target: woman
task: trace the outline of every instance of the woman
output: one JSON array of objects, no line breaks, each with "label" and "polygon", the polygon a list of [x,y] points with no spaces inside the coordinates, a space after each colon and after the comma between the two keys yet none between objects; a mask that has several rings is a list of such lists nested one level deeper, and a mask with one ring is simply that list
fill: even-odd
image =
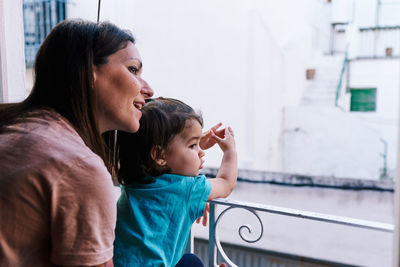
[{"label": "woman", "polygon": [[116,166],[111,146],[105,146],[101,135],[111,130],[138,131],[144,98],[152,97],[153,91],[141,77],[142,62],[132,35],[107,22],[100,24],[78,20],[60,22],[51,32],[38,51],[35,64],[35,82],[31,93],[24,102],[0,106],[0,214],[1,219],[0,238],[0,260],[2,266],[50,266],[54,265],[87,266],[112,264],[114,233],[116,212],[114,191],[110,173]]}]

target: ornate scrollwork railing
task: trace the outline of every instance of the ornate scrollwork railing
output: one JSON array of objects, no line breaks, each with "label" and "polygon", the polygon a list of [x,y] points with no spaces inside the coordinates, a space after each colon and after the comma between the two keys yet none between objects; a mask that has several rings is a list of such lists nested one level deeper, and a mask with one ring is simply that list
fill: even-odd
[{"label": "ornate scrollwork railing", "polygon": [[[249,235],[253,233],[252,225],[248,224],[241,225],[238,230],[238,234],[240,238],[244,241],[248,243],[254,243],[260,240],[263,234],[263,228],[264,230],[263,224],[261,219],[255,210],[248,208],[244,209],[254,215],[257,219],[260,225],[261,231],[255,239],[249,239],[244,232],[248,231]],[[231,266],[237,266],[229,258],[226,254],[222,247],[220,240],[219,235],[217,231],[215,231],[214,240],[217,250],[220,254],[226,263],[227,263]],[[229,211],[233,209],[237,209],[242,207],[230,206],[221,212],[213,224],[213,228],[216,229],[221,218]],[[215,214],[215,204],[210,203],[210,214]],[[213,264],[216,265],[216,256]]]},{"label": "ornate scrollwork railing", "polygon": [[[222,247],[218,234],[216,230],[221,218],[228,212],[234,209],[242,209],[254,215],[260,225],[260,233],[254,238],[249,237],[244,233],[253,234],[253,230],[251,225],[245,224],[239,227],[238,232],[240,238],[247,243],[256,243],[262,238],[264,230],[263,223],[257,212],[264,212],[283,215],[305,219],[313,220],[356,227],[385,232],[393,232],[394,226],[390,224],[338,216],[327,214],[285,208],[241,201],[235,201],[224,199],[219,199],[208,202],[210,203],[210,212],[209,216],[210,220],[209,229],[209,266],[217,266],[217,254],[219,253],[228,266],[238,267],[226,254]],[[225,209],[216,217],[216,205],[229,206]]]}]

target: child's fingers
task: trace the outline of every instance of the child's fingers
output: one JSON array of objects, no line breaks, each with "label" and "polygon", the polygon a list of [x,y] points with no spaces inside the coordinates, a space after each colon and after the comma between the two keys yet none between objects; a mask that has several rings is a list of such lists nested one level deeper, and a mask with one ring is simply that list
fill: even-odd
[{"label": "child's fingers", "polygon": [[204,212],[203,217],[203,218],[202,222],[203,226],[207,226],[208,216],[210,207],[209,204],[210,203],[206,203]]},{"label": "child's fingers", "polygon": [[208,217],[209,209],[205,209],[207,210],[205,211],[203,216],[202,223],[203,226],[207,226]]},{"label": "child's fingers", "polygon": [[217,131],[214,131],[214,135],[215,134],[220,137],[223,138],[225,133],[225,129],[227,128],[223,128]]},{"label": "child's fingers", "polygon": [[203,133],[202,138],[207,138],[211,136],[209,135],[211,135],[213,131],[212,130],[208,130],[208,131]]},{"label": "child's fingers", "polygon": [[234,133],[231,127],[227,127],[228,129],[229,134],[234,137]]},{"label": "child's fingers", "polygon": [[222,126],[222,124],[220,121],[219,123],[212,127],[211,126],[211,131],[216,132],[218,128]]},{"label": "child's fingers", "polygon": [[225,130],[225,138],[223,139],[226,139],[230,137],[234,137],[233,131],[231,127],[226,127]]},{"label": "child's fingers", "polygon": [[219,143],[224,139],[220,137],[214,133],[211,135],[211,138],[217,143]]},{"label": "child's fingers", "polygon": [[213,134],[213,132],[212,130],[208,130],[208,131],[203,133],[201,138],[200,141],[200,146],[202,149],[206,149],[210,148],[213,144],[214,143],[210,143],[211,138]]},{"label": "child's fingers", "polygon": [[210,137],[215,140],[215,142],[219,143],[222,142],[222,141],[227,139],[232,136],[233,138],[234,134],[233,136],[233,131],[230,127],[226,127],[225,129],[224,127],[224,132],[223,136],[220,136],[213,133],[214,134]]}]

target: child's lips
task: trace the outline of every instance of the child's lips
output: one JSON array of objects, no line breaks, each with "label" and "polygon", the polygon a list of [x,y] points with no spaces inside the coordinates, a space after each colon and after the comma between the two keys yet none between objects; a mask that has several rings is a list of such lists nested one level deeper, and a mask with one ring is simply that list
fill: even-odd
[{"label": "child's lips", "polygon": [[199,168],[200,169],[204,168],[203,167],[204,161],[202,161]]}]

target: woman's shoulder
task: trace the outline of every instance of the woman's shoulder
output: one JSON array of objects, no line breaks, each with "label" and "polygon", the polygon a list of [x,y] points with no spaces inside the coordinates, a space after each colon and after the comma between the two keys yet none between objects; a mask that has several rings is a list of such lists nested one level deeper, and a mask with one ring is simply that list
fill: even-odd
[{"label": "woman's shoulder", "polygon": [[[58,113],[50,109],[39,109],[27,113],[26,115],[11,125],[5,127],[0,136],[0,153],[9,155],[9,157],[0,161],[0,166],[12,164],[16,168],[33,168],[52,169],[56,167],[61,171],[66,168],[76,168],[89,173],[98,172],[105,174],[107,171],[101,158],[88,148],[69,122]],[[16,162],[25,162],[25,166],[19,166]]]},{"label": "woman's shoulder", "polygon": [[[78,135],[71,123],[64,117],[60,114],[54,110],[50,108],[42,108],[27,112],[15,125],[21,125],[28,128],[35,128],[44,130],[46,134],[56,133],[65,134],[66,132]],[[51,130],[49,132],[46,130]]]},{"label": "woman's shoulder", "polygon": [[84,146],[84,143],[70,122],[57,112],[49,108],[43,108],[30,111],[25,114],[14,123],[6,127],[2,132],[2,137],[10,139],[16,139],[22,142],[20,144],[29,144],[34,146],[36,145],[40,147],[45,151],[51,152],[50,148],[57,150],[57,148],[64,150],[76,150],[76,148]]}]

